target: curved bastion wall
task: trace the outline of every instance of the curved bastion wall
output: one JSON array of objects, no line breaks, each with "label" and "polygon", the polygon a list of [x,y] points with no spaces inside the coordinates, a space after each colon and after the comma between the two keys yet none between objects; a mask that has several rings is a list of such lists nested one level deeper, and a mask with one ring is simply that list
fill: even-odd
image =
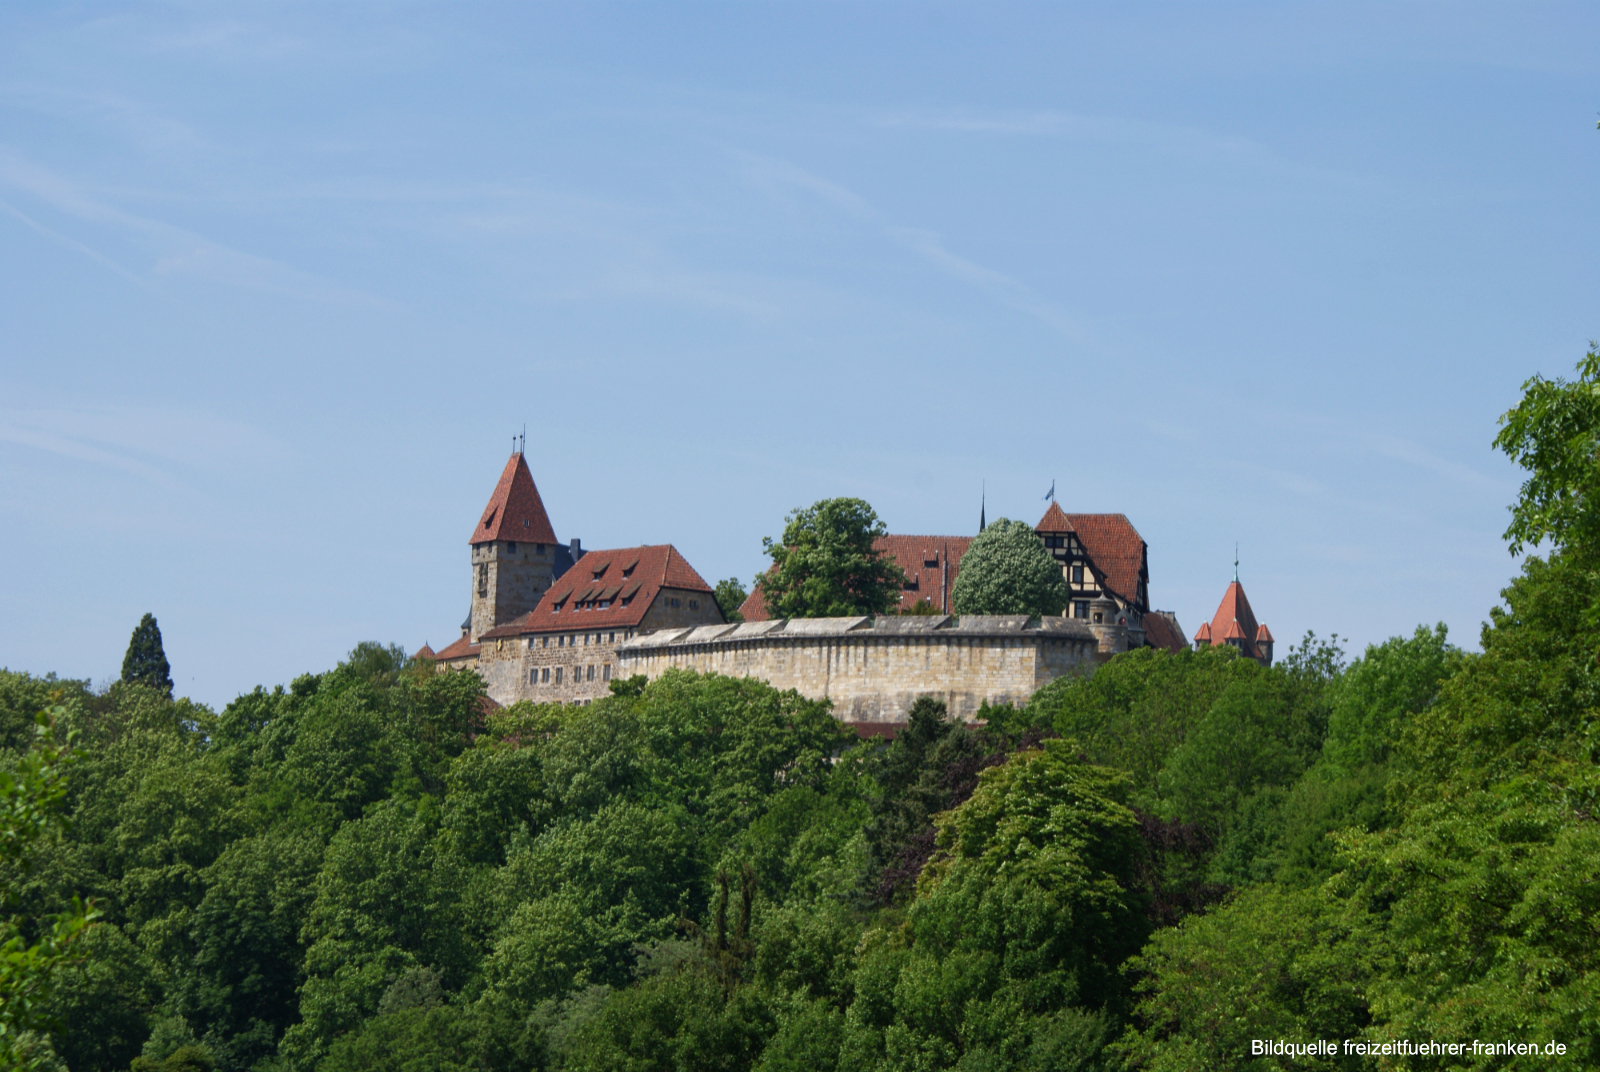
[{"label": "curved bastion wall", "polygon": [[623,678],[641,673],[652,680],[673,667],[764,680],[780,690],[794,689],[810,699],[831,699],[835,717],[850,723],[903,723],[911,704],[922,695],[943,698],[952,717],[971,721],[983,703],[1024,704],[1039,687],[1065,674],[1092,672],[1100,640],[1085,622],[1059,617],[931,615],[773,620],[661,630],[632,637],[616,646],[617,672]]}]

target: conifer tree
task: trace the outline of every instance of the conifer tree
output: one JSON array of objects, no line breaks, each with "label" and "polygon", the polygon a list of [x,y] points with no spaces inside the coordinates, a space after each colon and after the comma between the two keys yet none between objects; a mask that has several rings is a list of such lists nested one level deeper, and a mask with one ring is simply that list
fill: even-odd
[{"label": "conifer tree", "polygon": [[132,634],[122,667],[121,681],[129,684],[138,683],[147,685],[170,696],[173,689],[169,664],[164,652],[161,634],[156,620],[151,613],[146,613]]}]

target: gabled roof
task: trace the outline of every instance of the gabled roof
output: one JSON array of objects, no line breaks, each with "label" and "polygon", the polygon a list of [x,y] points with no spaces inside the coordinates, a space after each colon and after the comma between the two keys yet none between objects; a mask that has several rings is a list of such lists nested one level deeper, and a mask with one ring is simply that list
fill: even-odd
[{"label": "gabled roof", "polygon": [[704,593],[715,608],[713,590],[671,544],[591,551],[584,555],[545,592],[533,611],[484,633],[480,639],[496,639],[530,634],[637,627],[662,588]]},{"label": "gabled roof", "polygon": [[469,542],[474,545],[501,540],[554,544],[558,542],[522,453],[518,452],[511,456]]},{"label": "gabled roof", "polygon": [[1199,628],[1194,638],[1194,642],[1198,644],[1203,643],[1210,644],[1213,639],[1212,629],[1210,622],[1203,622]]},{"label": "gabled roof", "polygon": [[433,657],[437,662],[444,662],[477,657],[480,652],[480,645],[471,643],[467,637],[462,637],[451,644],[435,653]]},{"label": "gabled roof", "polygon": [[1061,509],[1056,501],[1052,500],[1048,509],[1035,528],[1038,533],[1062,534],[1076,531],[1069,518]]},{"label": "gabled roof", "polygon": [[418,659],[427,659],[431,660],[436,658],[435,653],[429,644],[425,642],[423,646],[414,653],[413,658]]},{"label": "gabled roof", "polygon": [[1139,581],[1145,568],[1145,543],[1124,514],[1067,514],[1053,501],[1034,530],[1042,534],[1076,533],[1100,577],[1102,584],[1128,603],[1140,605]]},{"label": "gabled roof", "polygon": [[[928,536],[891,534],[874,539],[873,548],[895,561],[907,577],[911,585],[902,591],[899,608],[907,611],[925,599],[942,612],[949,612],[949,594],[959,572],[960,563],[973,539],[967,536]],[[746,621],[763,621],[770,617],[758,584],[738,610]]]}]

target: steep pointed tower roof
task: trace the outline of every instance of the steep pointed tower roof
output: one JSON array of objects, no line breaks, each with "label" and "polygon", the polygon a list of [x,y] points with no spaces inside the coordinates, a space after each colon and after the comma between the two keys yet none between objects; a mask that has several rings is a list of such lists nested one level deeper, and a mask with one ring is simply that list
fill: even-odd
[{"label": "steep pointed tower roof", "polygon": [[1245,654],[1255,656],[1254,640],[1258,634],[1258,625],[1241,584],[1236,580],[1231,582],[1211,622],[1211,633],[1214,638],[1241,639],[1245,641]]},{"label": "steep pointed tower roof", "polygon": [[495,541],[520,541],[551,544],[558,543],[523,454],[519,451],[511,456],[469,542],[474,545]]}]

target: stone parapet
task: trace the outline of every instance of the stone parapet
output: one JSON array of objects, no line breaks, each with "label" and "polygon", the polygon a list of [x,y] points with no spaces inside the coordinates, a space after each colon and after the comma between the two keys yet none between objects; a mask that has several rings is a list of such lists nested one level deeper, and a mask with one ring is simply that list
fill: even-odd
[{"label": "stone parapet", "polygon": [[616,645],[617,673],[624,677],[640,674],[652,679],[673,668],[766,680],[776,688],[795,690],[812,699],[832,699],[835,717],[854,724],[903,722],[912,703],[922,695],[944,699],[953,718],[973,719],[984,702],[1022,704],[1041,686],[1067,673],[1091,673],[1101,641],[1086,624],[1067,618],[1030,619],[1025,616],[930,616],[913,617],[794,619],[664,630],[638,635]]}]

